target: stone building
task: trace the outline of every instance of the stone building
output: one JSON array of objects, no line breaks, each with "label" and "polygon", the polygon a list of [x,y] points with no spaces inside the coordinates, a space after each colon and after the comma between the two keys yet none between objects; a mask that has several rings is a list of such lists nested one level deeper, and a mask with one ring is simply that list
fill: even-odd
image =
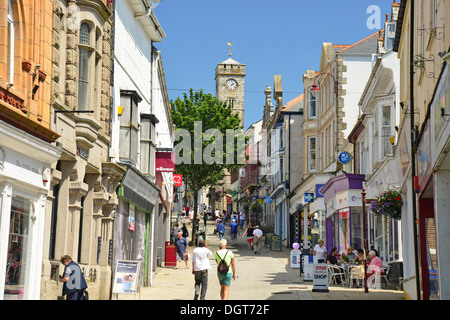
[{"label": "stone building", "polygon": [[124,169],[109,161],[108,153],[110,142],[110,115],[113,65],[112,60],[113,31],[111,5],[110,1],[62,1],[53,1],[52,16],[48,21],[53,21],[51,62],[52,77],[51,92],[52,113],[51,118],[51,128],[60,136],[55,143],[62,151],[59,161],[52,166],[51,187],[48,198],[53,201],[53,205],[47,208],[45,233],[41,299],[55,299],[61,295],[61,285],[58,281],[58,275],[62,273],[62,265],[58,262],[61,256],[67,254],[80,265],[89,286],[89,294],[92,299],[109,299],[111,280],[111,254],[114,214],[118,201],[115,191],[124,173]]},{"label": "stone building", "polygon": [[51,144],[60,136],[52,129],[51,106],[51,88],[52,68],[51,55],[52,49],[51,40],[52,1],[24,1],[2,0],[0,4],[0,300],[36,300],[40,298],[42,260],[47,251],[43,248],[46,220],[46,212],[52,204],[47,198],[47,193],[50,188],[51,164],[56,162],[60,156],[60,149]]}]

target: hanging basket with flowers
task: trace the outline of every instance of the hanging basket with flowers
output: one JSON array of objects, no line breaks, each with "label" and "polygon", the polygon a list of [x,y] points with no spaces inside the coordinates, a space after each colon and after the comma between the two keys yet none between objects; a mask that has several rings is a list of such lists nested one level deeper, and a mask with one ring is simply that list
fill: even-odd
[{"label": "hanging basket with flowers", "polygon": [[393,190],[389,189],[376,197],[376,199],[371,201],[369,207],[372,212],[377,216],[387,216],[397,220],[401,220],[401,209],[403,205],[403,201],[400,192]]}]

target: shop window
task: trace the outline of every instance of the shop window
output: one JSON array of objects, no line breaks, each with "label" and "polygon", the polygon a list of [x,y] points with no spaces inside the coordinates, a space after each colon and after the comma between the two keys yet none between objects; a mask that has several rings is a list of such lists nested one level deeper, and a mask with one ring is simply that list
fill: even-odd
[{"label": "shop window", "polygon": [[5,283],[4,296],[5,300],[14,299],[21,299],[26,293],[25,276],[30,265],[28,261],[29,254],[28,250],[29,244],[29,230],[31,211],[31,202],[27,199],[17,196],[13,196],[10,214],[9,235],[8,244]]}]

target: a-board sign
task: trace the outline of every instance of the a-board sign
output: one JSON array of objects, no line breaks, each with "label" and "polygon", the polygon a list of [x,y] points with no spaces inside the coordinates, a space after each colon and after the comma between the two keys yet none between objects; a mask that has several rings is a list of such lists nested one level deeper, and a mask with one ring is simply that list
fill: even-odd
[{"label": "a-board sign", "polygon": [[273,250],[277,250],[282,251],[282,243],[281,236],[273,234],[271,238],[270,248],[271,252]]},{"label": "a-board sign", "polygon": [[266,246],[270,246],[272,235],[273,237],[274,233],[266,233],[265,239],[265,243],[264,245]]},{"label": "a-board sign", "polygon": [[140,262],[138,261],[119,260],[117,263],[113,287],[113,293],[132,294],[137,294],[138,290],[139,280],[139,276]]},{"label": "a-board sign", "polygon": [[323,263],[319,263],[321,264],[314,264],[313,267],[313,292],[329,292],[328,285],[328,268],[327,264]]}]

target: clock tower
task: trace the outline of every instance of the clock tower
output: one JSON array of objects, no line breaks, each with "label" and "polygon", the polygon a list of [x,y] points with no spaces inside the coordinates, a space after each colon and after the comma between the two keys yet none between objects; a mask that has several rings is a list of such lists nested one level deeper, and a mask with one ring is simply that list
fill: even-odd
[{"label": "clock tower", "polygon": [[229,59],[218,64],[215,71],[216,89],[216,98],[221,101],[226,101],[241,118],[241,125],[245,128],[244,94],[245,90],[245,65],[238,62],[231,58],[231,47],[230,50]]}]

